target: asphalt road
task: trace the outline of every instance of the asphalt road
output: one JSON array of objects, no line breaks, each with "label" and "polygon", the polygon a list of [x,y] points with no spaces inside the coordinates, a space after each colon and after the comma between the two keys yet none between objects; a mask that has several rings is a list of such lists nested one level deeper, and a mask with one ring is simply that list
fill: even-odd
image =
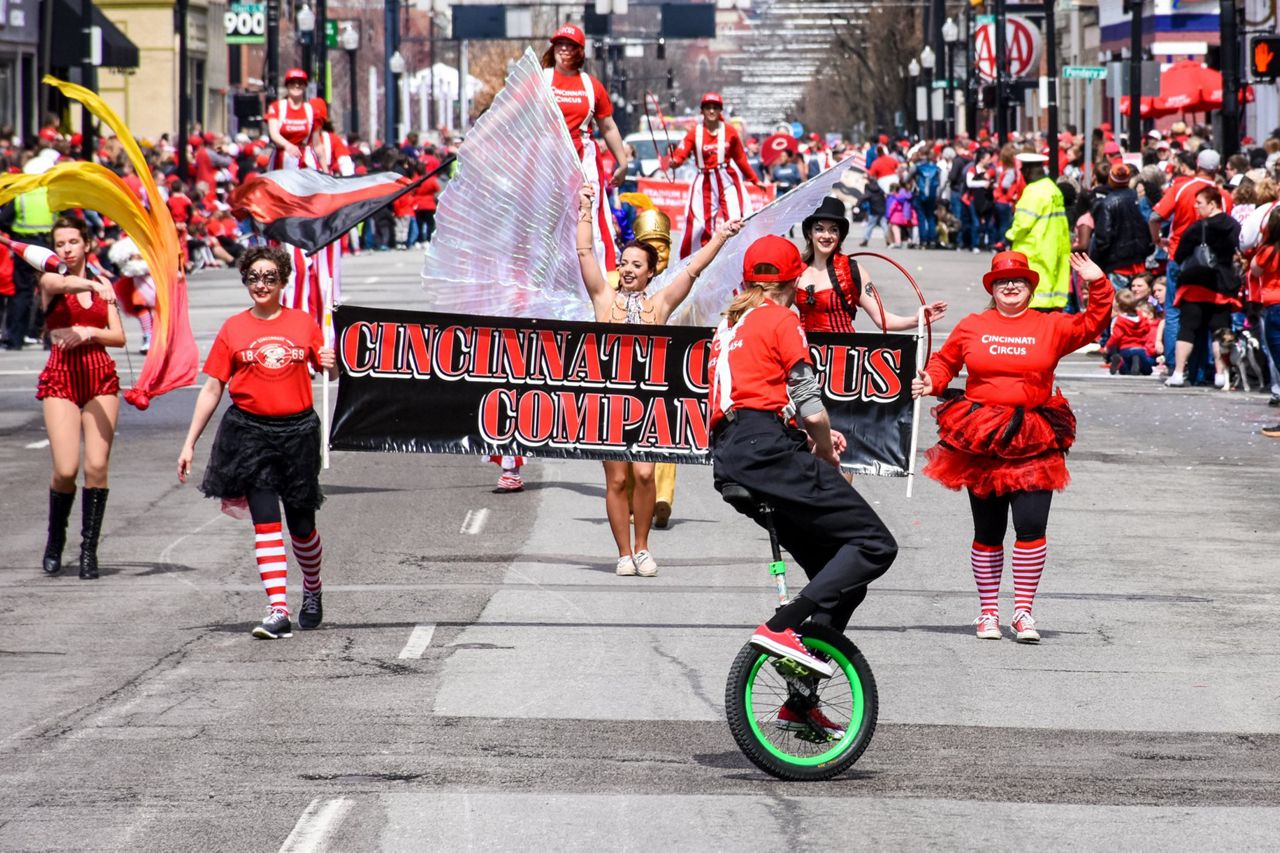
[{"label": "asphalt road", "polygon": [[[828,784],[783,784],[761,774],[740,755],[723,720],[724,677],[734,654],[771,606],[764,536],[718,500],[706,468],[681,467],[674,524],[654,536],[658,578],[615,578],[597,463],[532,462],[523,495],[493,494],[496,469],[478,458],[337,453],[324,477],[325,625],[273,643],[249,638],[265,601],[253,567],[251,531],[173,475],[195,390],[174,391],[143,413],[125,408],[113,459],[99,582],[40,575],[49,462],[34,384],[45,354],[0,352],[0,850],[694,850],[1043,848],[1064,849],[1274,848],[1280,833],[1280,658],[1277,654],[1277,443],[1255,433],[1279,417],[1263,396],[1161,387],[1157,380],[1108,376],[1095,357],[1070,357],[1059,376],[1080,420],[1070,488],[1056,499],[1037,614],[1046,638],[1038,648],[972,638],[976,601],[966,557],[971,533],[965,499],[922,480],[908,502],[902,480],[858,479],[903,546],[898,564],[875,585],[849,631],[874,667],[882,701],[876,740],[851,772]],[[348,300],[373,306],[422,304],[417,253],[387,253],[348,260]],[[989,257],[901,251],[931,296],[951,301],[954,320],[986,303],[978,279]],[[203,353],[223,319],[247,303],[230,273],[203,273],[192,279],[192,318]],[[885,272],[889,306],[910,307]],[[196,452],[199,477],[214,427]],[[296,607],[301,583],[295,566],[289,590]]]}]

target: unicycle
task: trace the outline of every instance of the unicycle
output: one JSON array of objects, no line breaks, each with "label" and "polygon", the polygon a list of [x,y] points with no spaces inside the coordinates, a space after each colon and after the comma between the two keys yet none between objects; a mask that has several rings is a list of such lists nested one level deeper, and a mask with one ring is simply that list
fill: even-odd
[{"label": "unicycle", "polygon": [[[801,628],[802,641],[808,649],[835,664],[835,673],[827,679],[794,662],[766,654],[747,644],[738,653],[730,669],[726,686],[725,705],[729,728],[740,749],[755,766],[782,780],[826,780],[843,773],[862,756],[874,734],[878,709],[877,691],[871,668],[857,647],[841,632],[809,622]],[[786,571],[773,521],[773,508],[736,483],[727,483],[721,491],[724,499],[742,513],[761,520],[769,534],[772,556],[769,569],[776,586],[779,606],[787,603]]]}]

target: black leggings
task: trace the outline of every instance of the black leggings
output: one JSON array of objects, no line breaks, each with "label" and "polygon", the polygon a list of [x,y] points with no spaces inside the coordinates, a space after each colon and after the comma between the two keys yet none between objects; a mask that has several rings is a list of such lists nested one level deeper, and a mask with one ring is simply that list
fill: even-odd
[{"label": "black leggings", "polygon": [[977,543],[992,547],[1002,547],[1006,533],[1011,510],[1017,540],[1027,542],[1045,538],[1052,494],[1049,490],[1032,491],[1017,491],[1007,494],[982,498],[969,491],[969,497],[974,523],[974,538]]},{"label": "black leggings", "polygon": [[[281,500],[275,492],[259,488],[251,488],[245,493],[252,520],[255,525],[273,523],[279,523],[281,519]],[[315,529],[315,509],[299,508],[284,504],[284,515],[290,535],[300,539],[307,539]]]}]

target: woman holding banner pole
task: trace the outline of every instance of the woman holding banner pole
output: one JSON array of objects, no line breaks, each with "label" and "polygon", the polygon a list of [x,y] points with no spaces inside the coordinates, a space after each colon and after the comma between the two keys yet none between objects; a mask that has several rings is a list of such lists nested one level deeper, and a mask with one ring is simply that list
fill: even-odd
[{"label": "woman holding banner pole", "polygon": [[[650,296],[645,292],[658,267],[658,252],[649,244],[633,241],[623,246],[618,265],[618,289],[613,289],[597,260],[593,243],[593,219],[595,207],[595,189],[587,183],[580,191],[577,249],[584,284],[593,306],[597,322],[663,325],[674,311],[689,295],[697,278],[712,261],[727,241],[742,228],[741,220],[723,223],[714,236],[665,286]],[[651,577],[657,574],[658,564],[648,549],[648,535],[652,524],[656,495],[653,462],[607,461],[603,463],[606,479],[606,512],[619,554],[616,567],[617,575]],[[628,473],[634,478],[634,493],[629,503],[627,489]],[[630,519],[634,514],[634,538]]]},{"label": "woman holding banner pole", "polygon": [[702,98],[700,119],[689,131],[670,159],[671,167],[678,167],[692,156],[698,172],[691,183],[679,256],[683,260],[709,241],[719,222],[744,219],[752,213],[751,199],[742,180],[758,186],[759,179],[749,163],[740,137],[734,128],[723,120],[724,102],[718,93],[708,92]]},{"label": "woman holding banner pole", "polygon": [[1089,305],[1084,313],[1039,312],[1028,308],[1039,278],[1021,251],[996,253],[982,283],[993,298],[990,309],[964,317],[912,384],[912,396],[941,395],[963,366],[969,372],[963,393],[951,393],[933,412],[938,422],[939,444],[927,451],[924,473],[950,489],[967,489],[974,525],[971,565],[980,600],[980,614],[975,622],[977,639],[1001,639],[999,592],[1004,560],[1004,540],[1011,515],[1016,535],[1012,556],[1015,613],[1010,625],[1018,642],[1035,643],[1041,639],[1031,612],[1047,553],[1046,533],[1052,494],[1070,483],[1064,457],[1075,439],[1075,418],[1065,397],[1053,385],[1059,359],[1096,338],[1111,316],[1114,291],[1109,279],[1087,254],[1072,254],[1069,265],[1089,286]]}]

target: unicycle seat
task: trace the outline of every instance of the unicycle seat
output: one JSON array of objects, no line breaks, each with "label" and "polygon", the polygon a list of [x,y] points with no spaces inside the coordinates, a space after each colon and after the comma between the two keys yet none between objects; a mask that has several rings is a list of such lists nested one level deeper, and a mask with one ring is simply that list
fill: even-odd
[{"label": "unicycle seat", "polygon": [[763,502],[747,488],[735,482],[725,482],[721,488],[721,495],[724,500],[742,514],[753,515]]}]

